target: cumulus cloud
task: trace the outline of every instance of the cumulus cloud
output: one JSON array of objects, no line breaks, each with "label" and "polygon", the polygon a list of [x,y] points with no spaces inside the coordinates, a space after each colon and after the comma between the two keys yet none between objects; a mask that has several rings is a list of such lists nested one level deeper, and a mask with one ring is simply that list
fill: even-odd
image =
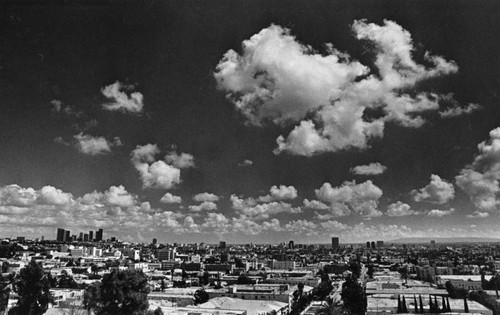
[{"label": "cumulus cloud", "polygon": [[478,146],[479,153],[475,157],[472,164],[462,169],[459,175],[455,177],[456,185],[462,189],[470,198],[474,205],[481,211],[492,211],[498,209],[499,200],[498,200],[500,172],[500,127],[489,132],[490,137],[489,141],[481,142]]},{"label": "cumulus cloud", "polygon": [[436,204],[443,204],[448,202],[454,198],[455,192],[453,184],[441,179],[438,175],[433,174],[428,185],[421,189],[412,191],[412,194],[415,201],[419,202],[423,201]]},{"label": "cumulus cloud", "polygon": [[398,201],[398,202],[390,204],[387,208],[387,210],[386,214],[391,217],[398,217],[411,215],[415,215],[419,214],[416,211],[412,210],[410,206],[407,204],[400,201]]},{"label": "cumulus cloud", "polygon": [[176,203],[180,203],[182,202],[182,198],[180,196],[176,196],[172,194],[167,192],[160,200],[161,203],[172,204]]},{"label": "cumulus cloud", "polygon": [[480,105],[472,103],[465,105],[467,106],[462,106],[453,98],[453,94],[450,93],[443,98],[443,103],[447,103],[450,105],[440,111],[439,114],[441,118],[452,118],[466,114],[470,114],[482,108]]},{"label": "cumulus cloud", "polygon": [[231,195],[230,199],[233,209],[239,213],[256,220],[268,219],[271,216],[275,215],[279,213],[302,213],[300,207],[293,207],[291,204],[280,201],[279,203],[275,201],[266,203],[259,203],[256,199],[252,198],[248,198],[244,199],[239,197],[235,195]]},{"label": "cumulus cloud", "polygon": [[111,102],[102,105],[103,109],[110,111],[116,111],[127,112],[137,114],[142,113],[144,105],[143,102],[143,95],[139,92],[134,92],[127,94],[127,92],[132,91],[136,88],[132,85],[127,85],[117,81],[116,82],[101,89],[102,94],[107,98],[111,100]]},{"label": "cumulus cloud", "polygon": [[[193,166],[193,159],[191,155],[182,153],[181,155],[174,154],[176,158],[172,158],[172,152],[166,162],[162,160],[156,161],[156,155],[160,153],[160,151],[156,144],[147,144],[142,146],[138,145],[131,153],[131,161],[139,173],[143,184],[143,188],[157,188],[170,189],[181,182],[181,171],[179,167],[185,168]],[[178,167],[174,165],[167,163],[175,163]]]},{"label": "cumulus cloud", "polygon": [[448,210],[440,210],[436,209],[430,210],[427,214],[427,216],[432,217],[441,217],[450,215],[456,211],[454,210],[456,209],[452,208]]},{"label": "cumulus cloud", "polygon": [[363,183],[357,185],[355,181],[347,181],[338,187],[334,187],[329,183],[324,183],[321,188],[314,190],[319,201],[330,204],[331,209],[332,208],[340,209],[344,213],[346,208],[352,210],[353,212],[365,217],[375,217],[380,216],[383,214],[377,209],[379,200],[383,193],[383,191],[369,180]]},{"label": "cumulus cloud", "polygon": [[180,155],[173,151],[174,152],[169,152],[165,157],[165,161],[170,164],[180,169],[195,167],[194,159],[193,155],[185,153],[181,153]]},{"label": "cumulus cloud", "polygon": [[193,200],[197,202],[216,202],[220,199],[219,198],[217,195],[210,193],[206,192],[204,193],[200,193],[193,196]]},{"label": "cumulus cloud", "polygon": [[474,214],[470,214],[466,216],[469,218],[471,218],[476,219],[489,217],[489,213],[487,212],[485,212],[475,211]]},{"label": "cumulus cloud", "polygon": [[217,204],[214,202],[209,201],[205,201],[198,205],[191,205],[188,207],[190,211],[195,212],[205,211],[209,211],[216,210],[217,208]]},{"label": "cumulus cloud", "polygon": [[356,167],[350,169],[350,172],[357,175],[379,175],[383,173],[384,173],[387,168],[387,167],[378,162],[374,162],[376,163],[371,163],[367,165],[362,165],[354,166]]},{"label": "cumulus cloud", "polygon": [[[226,92],[227,96],[247,119],[248,123],[259,126],[269,122],[280,125],[295,124],[295,128],[286,136],[280,136],[277,140],[276,154],[283,152],[308,156],[328,151],[335,151],[352,148],[366,148],[370,139],[383,136],[385,123],[390,120],[407,127],[418,127],[425,123],[422,112],[439,109],[439,100],[445,96],[423,91],[405,95],[405,91],[414,89],[418,82],[456,72],[458,68],[454,62],[426,53],[424,57],[427,67],[417,63],[412,56],[414,48],[410,33],[394,22],[385,20],[382,26],[359,20],[353,23],[352,28],[357,39],[371,42],[374,49],[376,73],[372,73],[369,67],[351,59],[347,54],[334,49],[332,44],[327,44],[327,51],[321,54],[296,39],[288,29],[275,25],[266,28],[243,42],[241,55],[230,49],[220,61],[214,74],[219,89]],[[381,111],[380,117],[370,117],[369,111]]]},{"label": "cumulus cloud", "polygon": [[291,221],[284,226],[284,229],[288,232],[294,234],[303,234],[308,236],[313,235],[317,235],[318,233],[318,229],[317,231],[318,226],[316,223],[304,219],[301,219],[297,220]]},{"label": "cumulus cloud", "polygon": [[63,191],[52,186],[44,186],[39,190],[37,200],[38,203],[48,205],[68,205],[72,202],[73,198],[72,194],[63,192]]},{"label": "cumulus cloud", "polygon": [[280,185],[279,187],[275,185],[270,188],[269,194],[265,196],[261,196],[257,199],[261,202],[267,202],[283,200],[292,200],[296,198],[297,196],[297,191],[295,187],[291,186]]},{"label": "cumulus cloud", "polygon": [[239,163],[238,162],[238,166],[242,166],[243,167],[247,166],[251,166],[255,163],[253,161],[246,159],[245,160]]},{"label": "cumulus cloud", "polygon": [[110,153],[113,146],[118,146],[122,145],[121,141],[119,137],[115,137],[113,142],[108,141],[103,137],[96,137],[86,134],[80,133],[74,136],[75,142],[75,146],[81,153],[93,156],[98,155],[106,154]]}]

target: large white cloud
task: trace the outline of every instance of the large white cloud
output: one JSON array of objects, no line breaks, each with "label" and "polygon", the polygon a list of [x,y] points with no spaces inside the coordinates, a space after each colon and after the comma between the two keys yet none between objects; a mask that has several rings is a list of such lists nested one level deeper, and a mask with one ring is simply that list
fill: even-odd
[{"label": "large white cloud", "polygon": [[375,185],[369,179],[365,182],[358,184],[354,181],[347,181],[338,187],[334,187],[329,183],[324,183],[320,188],[315,190],[317,198],[322,202],[330,204],[330,207],[341,209],[349,208],[354,212],[365,217],[375,217],[380,216],[383,214],[377,209],[379,200],[383,193],[381,189]]},{"label": "large white cloud", "polygon": [[[156,144],[147,144],[142,146],[138,145],[131,153],[131,161],[139,173],[142,181],[144,188],[157,188],[170,189],[181,182],[181,171],[179,167],[186,168],[194,166],[193,156],[183,153],[180,156],[171,152],[166,158],[167,162],[160,160],[156,161],[155,156],[160,153],[160,151]],[[177,166],[170,164],[168,163],[175,163]]]},{"label": "large white cloud", "polygon": [[133,113],[137,114],[143,112],[143,97],[142,93],[138,92],[133,92],[128,94],[126,93],[132,91],[135,89],[133,85],[129,85],[116,81],[116,82],[101,89],[102,94],[107,98],[113,101],[109,103],[102,104],[103,109],[110,111],[117,111]]},{"label": "large white cloud", "polygon": [[476,155],[472,164],[461,170],[460,174],[455,178],[457,186],[461,188],[466,193],[477,208],[481,211],[488,211],[497,210],[499,203],[498,194],[500,191],[499,183],[500,175],[500,127],[489,132],[490,137],[489,141],[481,142],[478,146],[479,153]]},{"label": "large white cloud", "polygon": [[[307,156],[327,151],[334,151],[351,148],[367,148],[369,139],[383,136],[385,121],[394,121],[406,127],[420,127],[425,121],[419,113],[439,109],[439,100],[446,96],[418,91],[411,95],[403,92],[414,88],[419,81],[452,73],[458,70],[457,66],[441,57],[426,53],[424,57],[427,67],[417,63],[412,57],[413,45],[410,33],[392,21],[385,21],[381,26],[361,20],[354,22],[352,28],[357,39],[369,41],[374,47],[376,74],[372,73],[368,67],[356,61],[351,61],[348,55],[335,49],[328,43],[326,53],[320,54],[291,35],[290,30],[274,25],[264,29],[244,42],[241,55],[230,49],[218,64],[214,75],[220,89],[227,92],[227,96],[247,119],[250,124],[261,125],[269,121],[281,125],[289,123],[298,124],[287,136],[280,136],[277,140],[278,146],[274,153],[286,152]],[[366,110],[379,109],[382,117],[365,117]]]},{"label": "large white cloud", "polygon": [[452,183],[450,183],[442,179],[437,175],[432,174],[431,176],[430,183],[422,189],[412,191],[413,197],[415,201],[419,202],[423,201],[436,204],[443,204],[448,202],[453,199],[455,195],[455,191]]}]

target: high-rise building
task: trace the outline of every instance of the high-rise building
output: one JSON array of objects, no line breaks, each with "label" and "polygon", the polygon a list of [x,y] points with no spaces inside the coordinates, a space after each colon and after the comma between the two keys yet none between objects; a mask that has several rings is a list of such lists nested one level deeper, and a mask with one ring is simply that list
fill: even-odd
[{"label": "high-rise building", "polygon": [[83,236],[83,241],[88,242],[89,240],[89,234],[85,233]]},{"label": "high-rise building", "polygon": [[83,241],[83,236],[84,238],[83,233],[84,232],[80,232],[78,238],[79,241]]},{"label": "high-rise building", "polygon": [[224,241],[220,241],[219,246],[219,247],[223,249],[226,248],[226,242]]},{"label": "high-rise building", "polygon": [[370,248],[370,243],[368,240],[366,243],[366,248],[370,249],[368,248]]},{"label": "high-rise building", "polygon": [[72,240],[70,236],[70,231],[68,230],[64,230],[64,237],[63,241],[68,242]]},{"label": "high-rise building", "polygon": [[378,249],[379,248],[384,247],[384,241],[377,241],[376,245]]},{"label": "high-rise building", "polygon": [[58,228],[57,231],[57,240],[58,242],[62,242],[64,241],[65,231],[64,229],[60,228]]},{"label": "high-rise building", "polygon": [[294,247],[294,241],[292,240],[290,241],[289,242],[288,247],[289,249],[293,249]]},{"label": "high-rise building", "polygon": [[103,240],[103,229],[98,229],[100,230],[96,231],[96,236],[95,240],[98,241],[98,242]]},{"label": "high-rise building", "polygon": [[332,237],[331,239],[332,245],[332,249],[338,249],[339,247],[339,238],[337,237]]},{"label": "high-rise building", "polygon": [[89,231],[89,241],[91,241],[91,243],[94,239],[94,231]]},{"label": "high-rise building", "polygon": [[152,239],[152,244],[155,245],[157,244],[157,239],[155,238]]}]

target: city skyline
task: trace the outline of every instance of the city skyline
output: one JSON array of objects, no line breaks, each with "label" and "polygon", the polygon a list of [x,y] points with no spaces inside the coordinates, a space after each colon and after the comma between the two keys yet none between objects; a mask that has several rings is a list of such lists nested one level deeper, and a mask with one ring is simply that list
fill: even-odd
[{"label": "city skyline", "polygon": [[52,238],[57,228],[75,231],[104,231],[125,241],[144,242],[219,243],[333,243],[332,237],[340,237],[340,244],[422,237],[471,237],[498,238],[500,175],[500,61],[495,53],[500,50],[498,4],[488,1],[472,4],[465,1],[386,1],[381,4],[364,1],[319,1],[313,4],[259,1],[233,3],[226,1],[184,3],[175,0],[146,3],[126,2],[6,2],[1,5],[0,58],[0,146],[0,237],[19,236]]}]

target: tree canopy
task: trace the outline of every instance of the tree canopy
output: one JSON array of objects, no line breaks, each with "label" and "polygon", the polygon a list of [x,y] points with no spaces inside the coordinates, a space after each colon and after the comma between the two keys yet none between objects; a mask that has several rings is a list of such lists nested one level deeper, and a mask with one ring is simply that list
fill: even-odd
[{"label": "tree canopy", "polygon": [[84,305],[87,310],[93,310],[96,315],[126,314],[132,314],[137,315],[148,314],[147,310],[149,306],[147,296],[150,290],[147,284],[147,276],[141,271],[134,271],[130,270],[124,271],[118,271],[114,270],[109,274],[105,275],[100,283],[93,284],[87,288],[84,297]]},{"label": "tree canopy", "polygon": [[49,303],[52,302],[52,297],[49,291],[50,285],[48,278],[44,273],[43,269],[40,264],[32,260],[25,268],[21,269],[20,273],[14,284],[14,290],[18,293],[19,297],[16,306],[9,310],[9,314],[20,314],[41,315],[47,311]]}]

